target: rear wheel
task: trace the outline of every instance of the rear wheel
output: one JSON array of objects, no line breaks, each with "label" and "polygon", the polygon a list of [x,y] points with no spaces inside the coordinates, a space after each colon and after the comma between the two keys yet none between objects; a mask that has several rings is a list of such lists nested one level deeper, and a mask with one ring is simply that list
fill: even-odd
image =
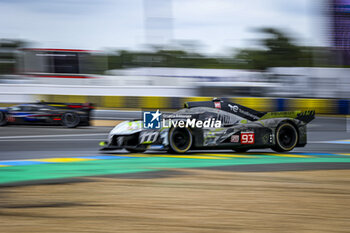
[{"label": "rear wheel", "polygon": [[73,112],[67,112],[69,113],[65,113],[62,117],[62,124],[67,127],[70,128],[74,128],[78,126],[80,122],[80,118],[79,115]]},{"label": "rear wheel", "polygon": [[1,111],[0,112],[0,126],[3,126],[7,124],[7,117],[5,113]]},{"label": "rear wheel", "polygon": [[283,123],[279,126],[278,127],[276,131],[276,144],[272,149],[278,152],[284,152],[292,150],[296,145],[298,141],[298,134],[296,128],[291,124],[287,122]]},{"label": "rear wheel", "polygon": [[188,151],[191,148],[193,141],[192,133],[191,133],[190,129],[186,128],[171,128],[169,132],[169,152],[172,153],[184,153]]}]

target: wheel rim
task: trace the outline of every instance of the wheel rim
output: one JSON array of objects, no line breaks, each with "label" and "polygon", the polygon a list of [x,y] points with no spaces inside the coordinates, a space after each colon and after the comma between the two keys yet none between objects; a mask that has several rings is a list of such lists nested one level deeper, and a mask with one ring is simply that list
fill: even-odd
[{"label": "wheel rim", "polygon": [[66,119],[68,122],[74,122],[76,118],[73,114],[67,114]]},{"label": "wheel rim", "polygon": [[192,143],[192,139],[189,130],[185,128],[176,128],[172,133],[171,138],[172,146],[175,151],[179,152],[183,152],[187,151],[190,147]]},{"label": "wheel rim", "polygon": [[189,138],[189,135],[182,132],[176,131],[173,136],[174,140],[174,145],[181,150],[185,149],[187,147]]},{"label": "wheel rim", "polygon": [[66,113],[65,116],[64,121],[65,119],[66,124],[70,126],[73,125],[77,124],[78,120],[78,118],[76,114],[68,113]]},{"label": "wheel rim", "polygon": [[296,140],[297,138],[295,129],[291,126],[288,125],[281,128],[278,135],[278,139],[280,146],[284,148],[285,149],[289,149],[294,147],[296,143]]}]

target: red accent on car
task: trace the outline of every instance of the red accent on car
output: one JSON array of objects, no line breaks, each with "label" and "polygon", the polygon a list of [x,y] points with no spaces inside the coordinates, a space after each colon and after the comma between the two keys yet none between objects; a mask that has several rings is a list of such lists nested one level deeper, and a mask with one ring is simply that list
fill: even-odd
[{"label": "red accent on car", "polygon": [[80,105],[67,105],[68,108],[81,108],[84,106]]},{"label": "red accent on car", "polygon": [[218,102],[214,102],[215,109],[216,108],[221,109],[221,104],[219,100]]},{"label": "red accent on car", "polygon": [[8,122],[15,122],[15,118],[11,116],[8,116],[7,119]]},{"label": "red accent on car", "polygon": [[85,103],[81,105],[83,106],[83,107],[91,109],[94,109],[93,105],[90,103]]}]

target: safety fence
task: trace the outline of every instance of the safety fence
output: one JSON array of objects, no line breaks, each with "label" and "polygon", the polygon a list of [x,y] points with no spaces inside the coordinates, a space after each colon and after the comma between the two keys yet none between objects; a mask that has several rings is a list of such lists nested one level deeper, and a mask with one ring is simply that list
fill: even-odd
[{"label": "safety fence", "polygon": [[[185,102],[192,101],[205,101],[212,100],[213,97],[171,97],[149,96],[94,96],[72,95],[36,95],[34,99],[53,102],[82,102],[80,103],[89,102],[94,103],[95,106],[99,108],[103,108],[144,109],[177,109],[182,108]],[[235,97],[233,98],[222,98],[260,111],[277,111],[304,110],[311,109],[315,110],[317,114],[350,114],[350,104],[348,99],[316,99],[294,98],[267,98],[245,97]]]}]

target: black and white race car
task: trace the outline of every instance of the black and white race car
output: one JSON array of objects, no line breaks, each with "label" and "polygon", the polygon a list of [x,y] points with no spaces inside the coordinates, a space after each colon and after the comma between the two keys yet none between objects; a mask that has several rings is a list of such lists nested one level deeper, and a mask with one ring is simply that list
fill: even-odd
[{"label": "black and white race car", "polygon": [[73,103],[64,103],[42,102],[32,103],[16,105],[5,109],[0,109],[0,126],[4,126],[8,124],[52,125],[61,125],[65,126],[69,128],[73,128],[78,126],[89,125],[91,111],[93,108],[92,104],[88,103],[83,104]]},{"label": "black and white race car", "polygon": [[144,111],[144,120],[125,121],[119,124],[109,133],[108,140],[100,143],[102,150],[106,150],[125,149],[131,152],[143,152],[149,149],[167,150],[172,153],[184,153],[189,150],[208,149],[232,149],[238,152],[244,152],[250,149],[270,148],[276,151],[281,152],[289,151],[296,147],[302,147],[306,145],[307,141],[306,126],[315,117],[315,111],[311,110],[305,111],[269,112],[260,112],[235,103],[223,101],[219,99],[215,99],[212,101],[190,102],[185,104],[185,108],[174,113],[168,114],[153,112],[151,118],[147,119]]}]

